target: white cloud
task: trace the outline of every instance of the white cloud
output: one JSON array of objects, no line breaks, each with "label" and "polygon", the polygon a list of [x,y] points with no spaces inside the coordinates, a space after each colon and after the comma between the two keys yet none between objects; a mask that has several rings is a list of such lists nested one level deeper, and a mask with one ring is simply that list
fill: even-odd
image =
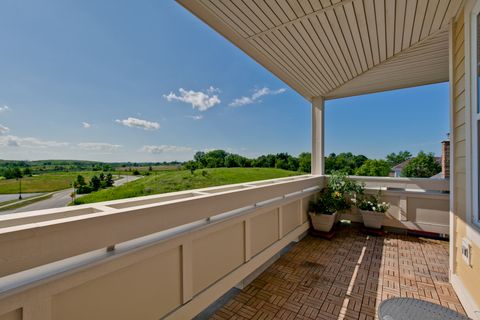
[{"label": "white cloud", "polygon": [[141,152],[154,153],[152,154],[166,153],[170,152],[171,153],[177,153],[188,152],[192,151],[192,148],[188,147],[181,146],[163,145],[156,146],[154,145],[144,145],[140,150]]},{"label": "white cloud", "polygon": [[160,124],[156,122],[153,122],[141,119],[130,117],[129,118],[121,120],[118,119],[114,121],[125,126],[130,127],[140,128],[146,130],[156,130],[160,128]]},{"label": "white cloud", "polygon": [[277,95],[285,92],[286,90],[285,88],[281,88],[277,90],[272,90],[266,87],[259,89],[255,89],[252,95],[247,97],[245,96],[236,99],[229,104],[229,106],[236,107],[252,104],[258,101],[260,102],[262,100],[259,100],[261,97],[269,95]]},{"label": "white cloud", "polygon": [[247,97],[243,96],[245,97],[238,98],[234,100],[234,101],[229,104],[229,106],[236,107],[242,106],[255,103],[254,102],[254,101],[251,97]]},{"label": "white cloud", "polygon": [[64,142],[60,142],[40,139],[32,137],[21,137],[10,135],[0,136],[0,146],[18,147],[35,148],[59,147],[65,147],[69,145],[68,143]]},{"label": "white cloud", "polygon": [[121,145],[107,143],[95,142],[83,142],[85,143],[80,143],[77,145],[80,149],[92,151],[110,152],[115,151],[121,148],[123,146]]},{"label": "white cloud", "polygon": [[82,124],[83,128],[87,129],[91,127],[91,124],[87,122],[82,122]]},{"label": "white cloud", "polygon": [[2,105],[4,106],[0,106],[0,113],[10,110],[10,108],[6,105]]},{"label": "white cloud", "polygon": [[3,135],[9,132],[10,130],[9,128],[0,124],[0,135]]},{"label": "white cloud", "polygon": [[179,89],[179,95],[174,94],[176,93],[171,92],[167,95],[162,96],[170,102],[175,100],[191,104],[194,109],[196,108],[200,111],[205,111],[210,108],[220,103],[221,101],[216,93],[220,93],[220,90],[211,86],[207,89],[206,93],[201,91],[196,92],[192,90],[186,90],[182,88]]},{"label": "white cloud", "polygon": [[219,88],[215,88],[212,86],[211,86],[207,89],[207,93],[213,94],[214,93],[221,93],[221,90]]},{"label": "white cloud", "polygon": [[186,116],[189,118],[193,120],[199,120],[203,119],[203,115],[189,115],[191,116]]}]

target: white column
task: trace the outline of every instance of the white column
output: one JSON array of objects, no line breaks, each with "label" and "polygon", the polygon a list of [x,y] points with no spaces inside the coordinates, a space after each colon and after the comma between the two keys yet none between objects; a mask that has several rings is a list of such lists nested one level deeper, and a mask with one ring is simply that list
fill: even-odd
[{"label": "white column", "polygon": [[324,175],[324,101],[323,97],[315,97],[312,101],[312,150],[311,169],[311,173],[317,175]]}]

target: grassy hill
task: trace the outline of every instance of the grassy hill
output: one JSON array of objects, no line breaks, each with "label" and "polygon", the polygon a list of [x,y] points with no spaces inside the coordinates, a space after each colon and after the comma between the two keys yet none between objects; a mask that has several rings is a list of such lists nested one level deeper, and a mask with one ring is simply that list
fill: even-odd
[{"label": "grassy hill", "polygon": [[178,191],[245,182],[285,177],[299,175],[300,173],[286,170],[270,168],[217,168],[215,169],[204,169],[195,171],[193,175],[188,170],[178,171],[166,171],[158,172],[154,175],[143,178],[113,189],[102,190],[85,196],[76,200],[75,204],[82,204],[119,199],[157,194]]},{"label": "grassy hill", "polygon": [[[72,186],[72,183],[80,173],[88,180],[94,175],[98,175],[100,172],[86,171],[82,172],[72,172],[50,173],[41,174],[22,178],[22,193],[49,192],[66,189]],[[0,182],[0,194],[14,194],[19,192],[19,182],[14,179],[2,179]]]}]

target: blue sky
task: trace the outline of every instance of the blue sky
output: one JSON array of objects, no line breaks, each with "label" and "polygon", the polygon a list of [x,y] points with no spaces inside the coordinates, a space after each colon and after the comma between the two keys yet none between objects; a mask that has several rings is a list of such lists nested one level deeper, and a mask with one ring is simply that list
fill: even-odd
[{"label": "blue sky", "polygon": [[[35,1],[2,0],[0,4],[0,37],[3,45],[0,51],[0,159],[78,159],[112,161],[165,161],[190,159],[195,151],[219,148],[252,157],[267,153],[288,152],[295,155],[311,149],[310,104],[281,81],[173,1],[91,0],[74,1],[62,0]],[[415,153],[421,150],[439,153],[440,142],[448,131],[448,84],[436,85],[338,100],[328,101],[326,115],[326,153],[348,151],[382,159],[386,153],[407,149]]]}]

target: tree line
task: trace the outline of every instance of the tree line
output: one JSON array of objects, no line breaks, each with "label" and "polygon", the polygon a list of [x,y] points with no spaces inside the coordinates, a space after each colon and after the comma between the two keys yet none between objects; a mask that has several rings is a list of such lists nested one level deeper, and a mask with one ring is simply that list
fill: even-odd
[{"label": "tree line", "polygon": [[[370,176],[389,176],[393,167],[405,161],[409,160],[402,171],[402,176],[409,177],[430,177],[436,175],[441,171],[441,167],[433,153],[427,153],[420,151],[415,158],[409,151],[399,151],[401,152],[388,154],[385,159],[370,159],[363,155],[355,155],[350,152],[336,154],[332,153],[325,158],[325,170],[326,174],[330,174],[335,171],[343,171],[349,175]],[[192,160],[185,163],[184,168],[193,172],[197,169],[208,168],[218,168],[225,167],[229,168],[238,167],[244,167],[275,168],[293,171],[298,171],[308,173],[311,171],[311,153],[305,152],[296,157],[286,153],[282,153],[262,155],[256,158],[251,159],[237,154],[227,152],[224,150],[214,150],[207,152],[197,152]]]},{"label": "tree line", "polygon": [[37,160],[33,161],[13,160],[4,160],[0,159],[0,177],[7,179],[12,179],[18,176],[19,171],[22,172],[22,176],[29,176],[33,174],[41,174],[55,172],[76,172],[85,171],[112,172],[117,170],[126,171],[131,171],[140,170],[144,167],[163,166],[180,166],[182,163],[178,161],[160,162],[115,162],[109,163],[93,161],[73,160]]},{"label": "tree line", "polygon": [[22,169],[18,167],[9,167],[5,168],[0,168],[0,177],[4,177],[6,179],[17,179],[22,178],[25,176],[31,176],[32,172],[30,168],[28,167]]},{"label": "tree line", "polygon": [[[409,160],[400,174],[406,177],[430,177],[440,172],[441,168],[433,153],[419,152],[415,158],[409,151],[401,151],[397,153],[390,153],[383,159],[370,159],[363,155],[355,155],[350,152],[336,154],[332,153],[325,157],[325,174],[330,174],[334,171],[343,171],[349,175],[370,176],[389,176],[393,167],[405,161]],[[215,150],[207,152],[197,152],[192,160],[184,163],[182,168],[193,171],[204,168],[239,167],[277,168],[292,171],[309,173],[311,169],[311,153],[303,152],[297,156],[293,156],[287,153],[282,153],[262,155],[256,158],[249,158],[222,150]],[[30,162],[22,161],[0,161],[0,178],[11,179],[16,179],[42,172],[41,168],[32,165],[54,165],[56,170],[67,164],[80,166],[84,169],[107,172],[120,167],[133,168],[133,174],[138,175],[141,167],[149,167],[143,174],[148,175],[153,170],[152,165],[179,164],[179,162],[137,163],[126,162],[122,163],[106,163],[59,160]]]},{"label": "tree line", "polygon": [[297,158],[287,153],[267,154],[254,159],[251,159],[237,154],[229,153],[223,150],[215,150],[207,152],[198,152],[194,154],[194,159],[185,163],[183,167],[192,171],[197,169],[208,168],[220,168],[224,167],[231,168],[238,167],[249,168],[253,167],[266,168],[276,168],[293,171],[310,172],[310,153],[301,153]]}]

